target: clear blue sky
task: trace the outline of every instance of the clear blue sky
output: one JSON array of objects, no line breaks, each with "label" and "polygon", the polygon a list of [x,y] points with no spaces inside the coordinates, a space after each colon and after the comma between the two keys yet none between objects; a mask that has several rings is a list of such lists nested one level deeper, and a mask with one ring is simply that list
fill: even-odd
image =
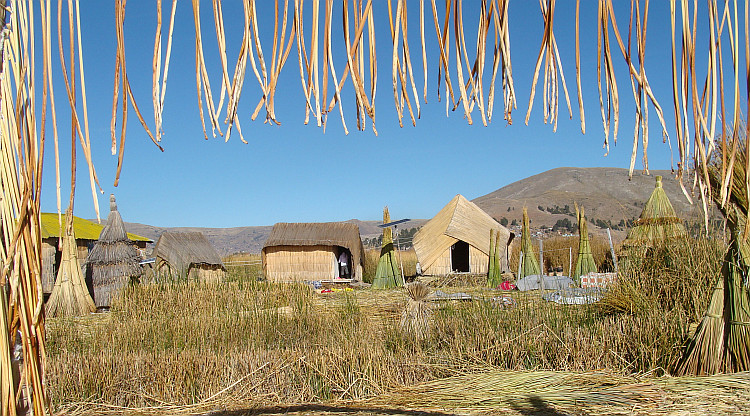
[{"label": "clear blue sky", "polygon": [[[349,81],[342,94],[349,135],[344,135],[337,109],[330,115],[325,133],[312,123],[304,126],[304,105],[295,45],[281,76],[276,99],[277,118],[283,123],[280,127],[263,124],[263,111],[254,123],[249,119],[261,91],[249,68],[239,110],[247,145],[234,133],[228,144],[221,138],[204,140],[197,107],[194,61],[194,30],[190,3],[179,1],[172,57],[165,102],[163,154],[150,141],[130,110],[124,168],[118,188],[113,187],[117,158],[111,155],[109,130],[114,70],[114,7],[110,2],[84,1],[82,17],[86,79],[94,160],[105,193],[99,197],[102,216],[106,218],[108,194],[115,193],[124,220],[162,226],[230,227],[294,222],[380,219],[383,206],[389,204],[392,217],[430,218],[458,192],[471,200],[515,181],[559,166],[601,166],[628,167],[632,146],[634,122],[633,99],[624,61],[612,37],[621,103],[619,141],[604,158],[603,135],[596,81],[596,2],[582,1],[581,28],[581,58],[587,134],[581,135],[575,92],[574,27],[575,1],[558,1],[555,28],[574,114],[571,121],[562,102],[557,134],[543,122],[540,80],[529,127],[523,124],[543,28],[537,1],[513,1],[510,5],[510,40],[518,107],[513,113],[514,124],[508,127],[502,119],[502,97],[499,82],[493,122],[484,128],[475,110],[473,126],[467,125],[460,108],[445,118],[444,102],[436,101],[437,67],[435,35],[430,8],[426,10],[426,35],[428,43],[428,104],[423,105],[422,117],[413,128],[406,117],[404,129],[398,126],[391,87],[391,49],[386,2],[376,1],[379,82],[376,103],[377,138],[371,131],[357,132],[353,90]],[[155,25],[155,2],[129,0],[126,15],[127,70],[136,98],[152,130],[151,65]],[[672,108],[669,15],[668,2],[651,2],[646,63],[652,87],[664,109],[670,134],[674,131]],[[70,125],[55,42],[53,53],[61,150],[63,211],[68,203]],[[210,1],[202,1],[203,39],[214,95],[218,96],[221,77]],[[230,65],[233,69],[242,36],[242,7],[239,1],[224,1],[224,10]],[[662,143],[657,117],[651,107],[650,169],[672,168],[669,148]],[[53,147],[50,132],[45,163],[42,208],[46,213],[56,211]],[[95,217],[83,158],[79,159],[75,214],[87,218]],[[418,23],[418,2],[409,2],[410,42],[418,87],[422,84]],[[258,1],[264,51],[270,51],[273,25],[272,1]],[[345,67],[340,26],[340,4],[336,1],[333,34],[337,73]],[[478,2],[464,1],[467,46],[474,43]],[[617,2],[620,31],[626,36],[629,2]],[[704,39],[697,68],[699,79],[705,77]],[[165,30],[171,1],[164,0]],[[725,66],[732,59],[725,53]],[[641,168],[640,153],[636,168]]]}]

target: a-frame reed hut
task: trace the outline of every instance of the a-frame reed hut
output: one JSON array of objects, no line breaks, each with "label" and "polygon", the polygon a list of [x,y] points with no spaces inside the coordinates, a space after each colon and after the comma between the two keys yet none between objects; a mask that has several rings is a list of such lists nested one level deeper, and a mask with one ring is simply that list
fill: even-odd
[{"label": "a-frame reed hut", "polygon": [[[390,227],[385,227],[383,231],[382,246],[378,263],[374,279],[372,284],[372,288],[379,289],[393,288],[403,286],[403,282],[394,248],[392,235],[393,231]],[[388,207],[385,207],[383,213],[383,224],[387,224],[391,222],[391,218],[389,212]]]},{"label": "a-frame reed hut", "polygon": [[591,273],[595,273],[598,271],[593,255],[589,239],[587,224],[583,205],[579,209],[576,204],[577,217],[579,233],[579,246],[575,270],[572,278],[580,285],[580,277]]},{"label": "a-frame reed hut", "polygon": [[492,228],[500,232],[498,264],[501,271],[507,271],[509,246],[513,236],[511,232],[496,221],[475,204],[458,194],[414,235],[413,244],[424,275],[446,275],[452,273],[463,273],[484,274],[488,272],[490,245],[487,237]]},{"label": "a-frame reed hut", "polygon": [[261,252],[264,276],[270,281],[282,282],[325,281],[342,278],[340,264],[342,252],[348,258],[348,262],[349,278],[361,281],[364,267],[363,248],[358,225],[351,223],[333,222],[331,223],[279,223],[275,224]]},{"label": "a-frame reed hut", "polygon": [[166,275],[172,278],[186,278],[191,280],[216,282],[224,279],[226,269],[219,254],[202,233],[198,232],[176,232],[166,231],[158,238],[153,254],[155,260],[154,271],[157,276]]},{"label": "a-frame reed hut", "polygon": [[123,220],[117,209],[114,195],[110,195],[110,211],[106,224],[86,260],[91,276],[91,282],[93,290],[93,298],[97,308],[109,307],[113,298],[132,280],[138,281],[142,273],[142,267],[140,266],[141,256],[135,245],[128,237]]},{"label": "a-frame reed hut", "polygon": [[520,263],[518,279],[528,276],[541,274],[541,269],[536,257],[531,239],[530,230],[530,223],[526,206],[523,209],[522,231],[521,246],[521,250],[519,259]]},{"label": "a-frame reed hut", "polygon": [[62,256],[55,283],[45,307],[48,316],[82,316],[96,311],[96,307],[87,287],[84,275],[81,270],[73,224],[73,218],[70,208],[66,217],[65,230],[62,247]]},{"label": "a-frame reed hut", "polygon": [[632,248],[643,248],[652,246],[657,243],[686,236],[686,229],[680,218],[678,218],[672,205],[662,186],[662,176],[656,176],[656,182],[655,187],[645,205],[640,216],[636,221],[633,228],[629,230],[626,240],[623,243],[623,247],[627,249]]}]

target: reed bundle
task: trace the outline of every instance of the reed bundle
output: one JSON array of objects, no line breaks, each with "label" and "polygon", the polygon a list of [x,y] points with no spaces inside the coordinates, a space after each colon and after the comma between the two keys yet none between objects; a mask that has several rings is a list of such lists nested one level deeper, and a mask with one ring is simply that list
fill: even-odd
[{"label": "reed bundle", "polygon": [[520,260],[521,264],[519,268],[520,272],[517,278],[519,279],[531,275],[537,275],[541,274],[540,266],[534,253],[534,248],[531,240],[529,220],[526,206],[523,209],[522,231],[521,246],[521,258]]},{"label": "reed bundle", "polygon": [[413,336],[418,339],[422,339],[426,337],[431,327],[431,307],[427,298],[430,293],[428,286],[420,282],[412,282],[405,285],[405,290],[409,299],[401,317],[400,326],[402,331]]},{"label": "reed bundle", "polygon": [[89,293],[77,256],[77,247],[73,227],[72,209],[68,209],[66,216],[66,231],[63,237],[62,257],[52,292],[45,306],[48,316],[81,316],[95,311],[96,307]]},{"label": "reed bundle", "polygon": [[576,203],[576,210],[579,232],[579,246],[575,269],[572,277],[580,285],[580,276],[597,272],[597,267],[593,257],[591,246],[589,239],[587,223],[583,206],[579,208]]},{"label": "reed bundle", "polygon": [[662,176],[656,176],[656,183],[655,188],[645,205],[638,220],[635,221],[635,226],[628,231],[628,235],[622,246],[628,249],[644,249],[657,243],[685,236],[687,232],[681,220],[677,217],[673,207],[662,186]]},{"label": "reed bundle", "polygon": [[[403,285],[396,255],[393,245],[392,230],[389,226],[383,229],[382,247],[380,253],[380,257],[377,266],[374,279],[372,283],[372,288],[377,289],[384,289],[398,287]],[[388,208],[386,205],[383,212],[383,224],[388,224],[391,220]]]},{"label": "reed bundle", "polygon": [[521,412],[546,410],[553,413],[557,410],[577,412],[583,410],[588,414],[632,414],[634,409],[651,413],[656,412],[670,400],[678,401],[680,397],[698,389],[717,389],[721,391],[742,390],[750,388],[750,378],[747,373],[712,377],[690,377],[645,379],[602,373],[584,373],[541,371],[515,372],[495,370],[473,374],[465,374],[423,383],[416,386],[403,388],[394,393],[379,397],[370,402],[422,409],[452,409],[464,411],[486,411],[502,409],[512,409]]},{"label": "reed bundle", "polygon": [[487,283],[488,287],[494,288],[502,283],[502,271],[499,258],[500,254],[500,232],[492,229],[490,231],[490,240],[489,259]]}]

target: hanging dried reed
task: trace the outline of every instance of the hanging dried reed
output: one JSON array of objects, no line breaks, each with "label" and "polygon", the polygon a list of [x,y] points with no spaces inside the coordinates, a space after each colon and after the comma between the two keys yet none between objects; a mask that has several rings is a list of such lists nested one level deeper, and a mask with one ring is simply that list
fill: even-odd
[{"label": "hanging dried reed", "polygon": [[[167,40],[166,55],[164,61],[164,68],[162,72],[162,33],[161,29],[162,23],[162,9],[161,0],[157,0],[157,23],[154,47],[153,68],[153,101],[154,111],[156,140],[160,141],[163,134],[163,112],[167,78],[168,74],[173,34],[175,14],[176,10],[177,0],[172,0],[172,4],[170,16],[170,21]],[[112,151],[114,155],[115,149],[113,144]]]},{"label": "hanging dried reed", "polygon": [[528,124],[533,105],[540,68],[544,59],[543,107],[544,111],[544,123],[553,123],[553,131],[557,130],[559,92],[558,81],[558,70],[570,116],[572,119],[572,111],[571,106],[558,49],[553,30],[555,4],[555,0],[540,0],[539,2],[544,22],[544,34],[535,67],[525,124]]}]

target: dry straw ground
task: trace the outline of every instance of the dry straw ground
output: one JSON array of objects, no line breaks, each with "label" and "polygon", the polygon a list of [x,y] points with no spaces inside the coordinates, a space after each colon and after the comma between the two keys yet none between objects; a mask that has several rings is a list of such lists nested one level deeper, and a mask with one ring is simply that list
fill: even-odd
[{"label": "dry straw ground", "polygon": [[[718,276],[720,243],[713,240],[687,240],[660,254],[662,261],[640,264],[623,279],[624,283],[603,305],[565,306],[540,301],[538,294],[511,293],[519,306],[504,309],[491,299],[501,294],[481,286],[440,288],[446,292],[467,291],[479,297],[476,301],[435,304],[429,332],[420,340],[402,332],[398,322],[408,299],[403,290],[362,290],[317,294],[304,285],[259,283],[254,272],[230,270],[229,282],[214,285],[175,282],[132,287],[113,304],[112,312],[74,319],[53,319],[48,322],[49,358],[48,377],[54,409],[79,414],[123,413],[156,414],[194,413],[223,410],[225,415],[293,413],[417,414],[395,408],[433,409],[437,415],[447,409],[515,414],[563,414],[558,412],[668,414],[697,406],[729,412],[750,410],[749,375],[726,379],[696,380],[663,378],[675,360],[691,326],[703,315],[711,276]],[[301,403],[313,404],[288,408],[283,406]]]}]

